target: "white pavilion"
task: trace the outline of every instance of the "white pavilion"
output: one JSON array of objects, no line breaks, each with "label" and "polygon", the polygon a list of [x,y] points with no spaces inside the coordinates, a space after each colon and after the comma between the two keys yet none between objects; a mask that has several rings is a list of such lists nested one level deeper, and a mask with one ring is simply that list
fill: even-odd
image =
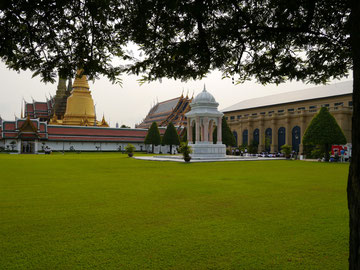
[{"label": "white pavilion", "polygon": [[[213,159],[224,158],[226,155],[226,146],[222,142],[222,120],[223,114],[218,109],[218,104],[213,96],[208,91],[207,93],[205,85],[203,91],[196,96],[190,105],[191,109],[185,116],[187,117],[187,137],[193,152],[190,156],[195,159]],[[215,145],[213,142],[213,131],[216,125],[217,127],[217,141]],[[195,126],[195,144],[193,144],[192,132],[194,124]]]}]

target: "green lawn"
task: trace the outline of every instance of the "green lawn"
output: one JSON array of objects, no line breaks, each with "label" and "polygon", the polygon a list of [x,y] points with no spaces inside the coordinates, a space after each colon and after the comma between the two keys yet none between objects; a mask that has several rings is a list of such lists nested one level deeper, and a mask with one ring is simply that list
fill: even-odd
[{"label": "green lawn", "polygon": [[131,159],[122,154],[93,154],[23,155],[0,154],[0,269],[346,269],[348,254],[348,217],[346,197],[346,186],[348,165],[340,164],[294,161],[260,161],[204,163],[182,163],[143,161]]}]

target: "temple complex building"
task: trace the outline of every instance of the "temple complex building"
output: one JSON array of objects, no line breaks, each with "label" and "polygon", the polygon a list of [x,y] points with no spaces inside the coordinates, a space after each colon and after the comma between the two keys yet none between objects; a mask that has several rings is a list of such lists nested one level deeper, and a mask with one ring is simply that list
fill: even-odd
[{"label": "temple complex building", "polygon": [[[237,140],[238,145],[248,145],[253,141],[257,143],[259,151],[275,152],[280,151],[282,145],[287,144],[292,146],[293,150],[302,153],[303,151],[302,138],[307,127],[314,116],[322,107],[327,107],[343,131],[348,143],[351,143],[351,121],[353,112],[352,107],[352,81],[344,82],[302,90],[289,92],[242,101],[222,110],[225,115],[227,121]],[[264,143],[267,139],[270,143]]]},{"label": "temple complex building", "polygon": [[[8,121],[0,119],[0,147],[6,150],[21,153],[37,153],[49,147],[52,151],[123,151],[126,145],[130,143],[134,145],[137,151],[145,151],[147,147],[143,142],[147,133],[147,129],[137,128],[138,129],[122,128],[110,128],[103,115],[101,122],[96,119],[94,101],[93,101],[86,76],[81,74],[79,70],[72,86],[70,81],[66,89],[66,80],[60,78],[55,96],[46,102],[41,102],[25,103],[25,115],[12,121]],[[165,133],[165,128],[159,128],[161,134]]]},{"label": "temple complex building", "polygon": [[[53,151],[123,151],[128,143],[135,145],[137,151],[145,151],[148,146],[145,146],[144,141],[148,129],[115,128],[92,126],[77,126],[53,125],[43,122],[38,119],[32,119],[28,118],[18,119],[14,121],[8,121],[4,120],[0,121],[0,146],[6,150],[22,153],[37,153],[43,151],[47,146]],[[161,128],[159,133],[163,134],[165,129]]]},{"label": "temple complex building", "polygon": [[175,98],[158,103],[152,107],[147,115],[144,120],[140,124],[136,125],[136,128],[149,128],[153,122],[156,122],[159,127],[166,127],[171,121],[175,127],[182,127],[186,126],[186,119],[185,115],[190,109],[190,104],[193,98],[189,98],[188,95],[185,98],[182,94],[180,97]]}]

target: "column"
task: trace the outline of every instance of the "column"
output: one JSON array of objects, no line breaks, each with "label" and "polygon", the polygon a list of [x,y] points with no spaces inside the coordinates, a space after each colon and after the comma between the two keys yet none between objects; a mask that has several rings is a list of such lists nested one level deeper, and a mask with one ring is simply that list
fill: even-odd
[{"label": "column", "polygon": [[259,123],[259,141],[258,152],[261,152],[265,150],[265,134],[264,123],[265,122],[261,121]]},{"label": "column", "polygon": [[208,117],[204,117],[203,122],[204,133],[204,137],[203,141],[208,143],[209,141],[208,128],[209,130],[209,121]]},{"label": "column", "polygon": [[196,129],[195,133],[196,131],[196,136],[195,143],[199,143],[200,139],[200,121],[199,117],[196,117]]},{"label": "column", "polygon": [[20,139],[17,143],[17,149],[18,153],[21,153],[21,148],[22,142]]},{"label": "column", "polygon": [[248,119],[247,122],[247,128],[244,128],[248,130],[248,136],[247,145],[250,145],[252,142],[254,138],[253,134],[254,128],[254,123],[253,121]]},{"label": "column", "polygon": [[38,153],[38,142],[36,139],[34,142],[34,153]]},{"label": "column", "polygon": [[212,143],[213,143],[213,122],[211,122],[211,125],[209,127],[209,142]]},{"label": "column", "polygon": [[271,152],[274,153],[278,151],[278,132],[276,124],[276,120],[274,119],[272,119],[271,122],[272,135]]},{"label": "column", "polygon": [[201,119],[200,130],[201,128],[201,132],[200,135],[201,133],[200,140],[202,142],[204,142],[205,138],[204,137],[204,126],[203,119]]},{"label": "column", "polygon": [[288,145],[292,145],[291,136],[291,132],[292,132],[291,128],[289,115],[286,116],[285,137],[285,144]]},{"label": "column", "polygon": [[189,118],[187,118],[187,134],[188,142],[192,143],[192,132],[191,119]]},{"label": "column", "polygon": [[305,132],[305,125],[306,117],[303,112],[303,110],[300,117],[300,135],[299,133],[300,138],[299,153],[299,154],[303,154],[304,150],[304,147],[302,143],[302,139]]},{"label": "column", "polygon": [[217,122],[217,144],[222,144],[222,117],[218,117]]}]

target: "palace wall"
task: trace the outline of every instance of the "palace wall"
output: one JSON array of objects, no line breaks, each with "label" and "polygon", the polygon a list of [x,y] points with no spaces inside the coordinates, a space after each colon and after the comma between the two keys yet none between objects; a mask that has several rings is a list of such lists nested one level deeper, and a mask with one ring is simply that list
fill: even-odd
[{"label": "palace wall", "polygon": [[[250,144],[253,139],[259,142],[259,151],[266,151],[275,152],[280,151],[281,145],[285,144],[292,145],[295,151],[303,152],[303,146],[301,142],[304,132],[315,115],[323,106],[327,107],[343,131],[348,142],[351,143],[352,97],[351,93],[346,95],[322,98],[274,105],[227,112],[225,112],[225,116],[232,131],[237,139],[238,145],[246,144]],[[265,140],[266,134],[271,136],[271,144],[270,149],[266,149]]]}]

